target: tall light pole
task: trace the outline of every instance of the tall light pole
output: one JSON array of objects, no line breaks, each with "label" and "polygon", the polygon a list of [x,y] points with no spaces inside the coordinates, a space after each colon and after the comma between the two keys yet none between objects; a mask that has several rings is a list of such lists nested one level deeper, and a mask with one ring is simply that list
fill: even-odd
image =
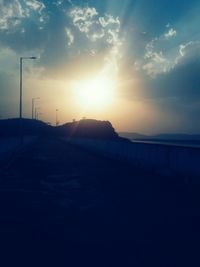
[{"label": "tall light pole", "polygon": [[32,98],[32,121],[34,119],[34,115],[35,105],[35,101],[41,99],[38,97],[36,98]]},{"label": "tall light pole", "polygon": [[21,120],[22,118],[22,105],[23,89],[23,60],[30,59],[31,59],[33,60],[38,58],[34,57],[20,57],[20,96],[19,111],[19,116]]}]

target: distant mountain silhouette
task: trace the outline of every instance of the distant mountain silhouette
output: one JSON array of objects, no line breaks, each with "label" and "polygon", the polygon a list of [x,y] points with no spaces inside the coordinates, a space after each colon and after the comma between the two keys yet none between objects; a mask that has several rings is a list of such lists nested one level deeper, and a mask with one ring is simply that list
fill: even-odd
[{"label": "distant mountain silhouette", "polygon": [[118,134],[122,137],[124,137],[130,139],[143,139],[151,137],[147,135],[145,135],[138,133],[132,132],[134,133],[130,132],[121,132]]},{"label": "distant mountain silhouette", "polygon": [[149,135],[145,135],[137,133],[126,132],[122,132],[118,134],[121,135],[119,136],[133,140],[149,141],[152,140],[163,141],[167,140],[178,141],[185,141],[189,140],[193,141],[198,140],[199,142],[200,138],[200,134],[193,134],[195,135],[189,134],[167,134]]},{"label": "distant mountain silhouette", "polygon": [[75,137],[95,138],[102,139],[115,139],[123,141],[129,141],[125,139],[118,136],[114,129],[109,121],[102,121],[89,119],[85,119],[78,121],[70,122],[63,125],[57,127],[49,125],[41,121],[28,119],[23,119],[21,122],[20,119],[10,119],[6,120],[0,120],[0,137],[19,136],[21,132],[21,124],[22,122],[23,135],[50,135],[54,136]]}]

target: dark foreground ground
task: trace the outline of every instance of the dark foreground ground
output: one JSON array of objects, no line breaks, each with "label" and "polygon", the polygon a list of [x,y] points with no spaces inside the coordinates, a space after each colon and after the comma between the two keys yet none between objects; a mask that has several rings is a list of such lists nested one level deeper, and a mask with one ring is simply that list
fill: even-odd
[{"label": "dark foreground ground", "polygon": [[200,266],[200,185],[192,183],[186,185],[182,179],[170,178],[163,178],[148,174],[131,166],[101,158],[55,139],[41,139],[20,155],[5,168],[1,167],[0,196],[0,266],[45,266],[91,266],[95,267],[120,266],[160,266],[164,267],[181,266]]}]

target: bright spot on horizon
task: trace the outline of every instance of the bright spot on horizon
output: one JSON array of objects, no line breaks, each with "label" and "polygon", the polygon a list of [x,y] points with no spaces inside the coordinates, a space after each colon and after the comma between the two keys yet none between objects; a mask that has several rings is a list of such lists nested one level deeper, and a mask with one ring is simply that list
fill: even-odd
[{"label": "bright spot on horizon", "polygon": [[114,97],[115,82],[107,77],[103,76],[98,76],[93,79],[86,80],[75,82],[74,90],[74,94],[76,101],[80,107],[88,110],[91,110],[102,109],[111,104]]}]

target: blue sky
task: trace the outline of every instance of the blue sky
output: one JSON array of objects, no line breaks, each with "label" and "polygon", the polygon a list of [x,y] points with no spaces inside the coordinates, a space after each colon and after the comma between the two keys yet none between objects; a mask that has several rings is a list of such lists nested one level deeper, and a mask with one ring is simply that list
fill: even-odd
[{"label": "blue sky", "polygon": [[[43,119],[47,121],[53,121],[55,107],[61,110],[61,122],[84,115],[100,119],[110,119],[118,131],[137,131],[145,133],[174,132],[199,133],[200,129],[199,119],[200,113],[200,33],[199,29],[200,21],[200,2],[196,0],[176,0],[172,1],[162,0],[126,0],[122,1],[110,0],[90,0],[86,1],[68,0],[37,0],[0,0],[0,116],[4,118],[17,116],[18,112],[19,83],[18,79],[19,63],[19,56],[36,55],[40,58],[35,62],[27,62],[24,68],[24,116],[29,117],[31,98],[39,95],[41,99]],[[117,88],[115,94],[115,103],[106,110],[85,114],[76,107],[72,100],[72,92],[69,88],[73,81],[95,76],[102,68],[110,70],[106,73],[109,77],[117,80]]]}]

